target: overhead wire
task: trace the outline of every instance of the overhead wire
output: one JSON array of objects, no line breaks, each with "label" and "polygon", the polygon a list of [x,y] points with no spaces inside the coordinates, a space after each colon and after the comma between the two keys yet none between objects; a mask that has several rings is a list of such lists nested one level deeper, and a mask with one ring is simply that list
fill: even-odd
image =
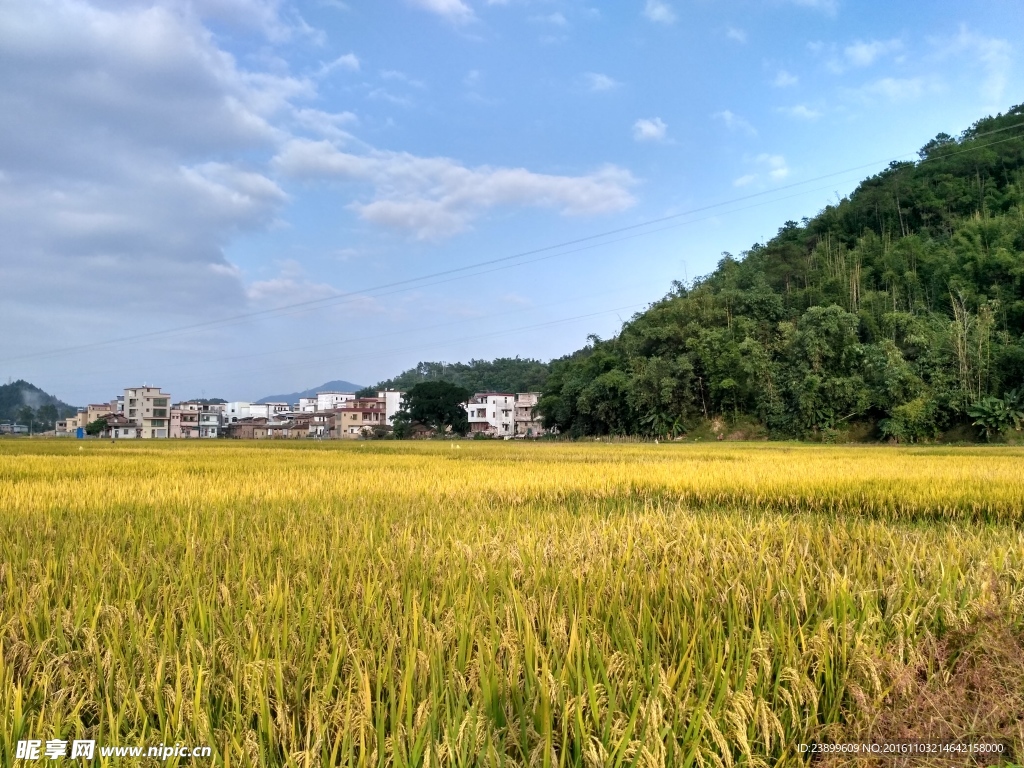
[{"label": "overhead wire", "polygon": [[[488,273],[469,271],[514,261],[505,268],[511,268],[546,259],[567,255],[594,247],[666,230],[694,222],[688,221],[665,227],[637,232],[648,227],[792,189],[908,157],[917,153],[913,151],[754,193],[578,238],[513,254],[362,289],[229,316],[171,328],[6,358],[0,364],[58,356],[147,339],[176,336],[201,330],[232,325],[263,317],[282,316],[358,299],[374,292],[395,289],[392,293],[408,290],[420,283],[425,287],[450,280],[428,283],[424,281],[467,273],[461,278]],[[920,159],[918,165],[989,147],[1017,137],[1008,138]],[[971,136],[973,140],[1004,132],[1024,125],[1023,121]],[[628,232],[635,234],[605,242],[592,242]],[[797,195],[773,199],[767,202],[776,202],[812,192],[806,189]],[[542,258],[529,261],[516,261],[540,254],[548,254]],[[570,250],[560,250],[585,243],[590,245]]]}]

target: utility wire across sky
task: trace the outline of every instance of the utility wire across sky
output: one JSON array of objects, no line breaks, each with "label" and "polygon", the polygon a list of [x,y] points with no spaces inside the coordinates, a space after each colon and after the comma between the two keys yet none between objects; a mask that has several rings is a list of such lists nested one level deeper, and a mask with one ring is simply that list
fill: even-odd
[{"label": "utility wire across sky", "polygon": [[[393,293],[483,274],[497,269],[485,270],[481,268],[502,265],[499,269],[516,267],[658,232],[696,222],[701,219],[678,222],[682,218],[759,198],[770,199],[736,210],[743,210],[797,196],[769,197],[810,184],[900,160],[918,154],[915,150],[880,160],[851,167],[797,182],[625,226],[578,238],[509,255],[343,293],[176,327],[8,358],[0,362],[7,363],[46,358],[148,339],[165,338],[248,322],[259,318],[285,316],[359,299],[381,291]],[[1017,137],[1006,138],[920,160],[918,164],[941,160],[996,145]],[[982,138],[1024,126],[1022,122],[974,135],[972,139]],[[667,227],[651,228],[672,221],[677,222]],[[611,241],[605,238],[632,233]],[[528,257],[546,254],[536,259],[521,261]],[[814,191],[805,189],[800,195]]]}]

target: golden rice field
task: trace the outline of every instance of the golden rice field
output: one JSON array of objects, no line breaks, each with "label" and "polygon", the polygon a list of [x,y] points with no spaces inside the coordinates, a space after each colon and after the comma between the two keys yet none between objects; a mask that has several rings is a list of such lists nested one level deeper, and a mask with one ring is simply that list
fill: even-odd
[{"label": "golden rice field", "polygon": [[[1024,667],[1014,662],[1024,625],[1024,451],[1010,448],[825,448],[791,445],[396,443],[93,442],[0,440],[0,762],[10,765],[18,739],[91,738],[102,744],[209,744],[215,757],[189,764],[282,766],[779,766],[807,764],[798,743],[892,735],[920,725],[934,735],[1002,738],[1019,752],[1024,744]],[[1001,703],[996,713],[970,713],[996,695]]]}]

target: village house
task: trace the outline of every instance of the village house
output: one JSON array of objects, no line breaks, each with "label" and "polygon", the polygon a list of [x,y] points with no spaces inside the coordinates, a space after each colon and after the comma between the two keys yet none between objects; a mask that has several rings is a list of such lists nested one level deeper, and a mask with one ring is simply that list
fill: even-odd
[{"label": "village house", "polygon": [[144,387],[126,388],[124,392],[124,416],[135,423],[141,430],[140,438],[147,439],[168,437],[170,428],[170,395],[161,391],[159,387]]},{"label": "village house", "polygon": [[233,423],[245,419],[253,417],[250,411],[251,403],[244,401],[234,401],[223,404],[223,413],[225,424]]},{"label": "village house", "polygon": [[330,436],[335,439],[356,439],[363,436],[363,430],[371,431],[375,428],[389,428],[386,419],[386,401],[382,398],[360,398],[344,402],[344,407],[333,410],[333,420],[330,430]]},{"label": "village house", "polygon": [[211,405],[203,404],[199,413],[199,434],[200,438],[208,439],[219,437],[222,425],[222,414],[218,405]]},{"label": "village house", "polygon": [[402,399],[405,395],[405,391],[391,390],[382,390],[377,393],[378,399],[383,400],[385,404],[385,423],[389,426],[393,424],[394,417],[402,408]]},{"label": "village house", "polygon": [[102,437],[107,437],[115,439],[134,439],[140,437],[141,429],[135,422],[122,415],[116,414],[110,414],[105,417],[106,424],[106,428],[101,434]]},{"label": "village house", "polygon": [[[119,413],[119,398],[106,403],[90,404],[85,408],[80,408],[75,416],[64,420],[63,431],[74,434],[78,428],[84,428],[94,422],[111,414]],[[56,429],[61,432],[61,426]]]},{"label": "village house", "polygon": [[515,394],[514,415],[514,433],[516,437],[537,437],[546,434],[540,415],[536,410],[541,394],[536,392]]},{"label": "village house", "polygon": [[514,435],[514,422],[513,411],[515,403],[515,395],[508,393],[478,393],[473,395],[465,406],[467,410],[471,434],[475,435],[480,433],[494,437],[505,437]]},{"label": "village house", "polygon": [[302,423],[307,425],[308,437],[317,439],[330,438],[331,413],[302,413],[295,416],[294,420],[298,423]]},{"label": "village house", "polygon": [[183,403],[172,407],[170,414],[170,438],[198,439],[200,435],[199,426],[199,413],[198,404],[192,403]]},{"label": "village house", "polygon": [[272,402],[268,403],[255,403],[249,404],[248,413],[249,417],[271,419],[291,411],[291,407],[288,403],[280,402]]},{"label": "village house", "polygon": [[355,400],[355,393],[349,392],[343,392],[326,391],[317,393],[316,411],[320,412],[333,410],[343,407],[344,403]]},{"label": "village house", "polygon": [[305,421],[300,421],[289,420],[278,422],[268,422],[266,425],[266,437],[269,439],[303,439],[309,436],[309,423]]},{"label": "village house", "polygon": [[239,439],[266,439],[267,435],[267,430],[266,428],[267,420],[262,418],[247,418],[236,421],[226,426],[226,436],[230,438]]}]

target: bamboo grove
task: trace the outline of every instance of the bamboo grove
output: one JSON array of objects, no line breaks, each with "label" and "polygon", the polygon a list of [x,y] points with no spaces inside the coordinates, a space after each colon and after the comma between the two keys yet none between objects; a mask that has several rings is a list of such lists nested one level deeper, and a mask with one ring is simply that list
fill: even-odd
[{"label": "bamboo grove", "polygon": [[959,439],[998,438],[1022,428],[1024,413],[1024,105],[979,121],[957,138],[941,134],[921,149],[919,162],[896,162],[809,220],[785,222],[775,237],[736,257],[725,253],[714,273],[688,284],[677,283],[670,293],[625,324],[617,337],[603,341],[594,337],[586,348],[552,365],[541,406],[549,425],[573,435],[678,435],[712,419],[754,422],[769,436],[839,440],[844,433],[903,442],[931,440],[957,429]]}]

